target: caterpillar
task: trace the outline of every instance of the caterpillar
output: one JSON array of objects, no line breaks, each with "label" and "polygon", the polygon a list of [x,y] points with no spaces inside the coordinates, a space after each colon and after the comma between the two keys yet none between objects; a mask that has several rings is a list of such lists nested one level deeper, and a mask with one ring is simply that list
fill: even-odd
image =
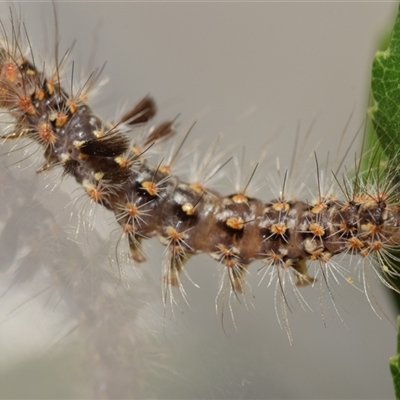
[{"label": "caterpillar", "polygon": [[[149,172],[148,174],[149,178],[148,180],[150,183],[154,183],[151,178],[152,178],[154,174],[160,177],[162,176],[160,170],[161,172],[161,164],[158,170],[157,172],[158,163],[154,164],[154,168],[149,170],[154,173],[153,174]],[[32,64],[32,71],[36,71],[34,72],[38,75],[42,74],[41,73],[41,69],[38,68],[39,65],[42,65],[38,63],[36,64]],[[206,201],[205,195],[201,196],[201,193],[196,199],[192,201],[194,208],[196,208],[196,203],[199,199],[204,202]],[[80,178],[86,187],[86,189],[94,190],[93,189],[91,185],[93,185],[93,184],[89,179],[89,182],[84,182],[85,179],[82,179]],[[95,151],[104,151],[102,147],[101,146],[97,147],[97,145],[96,141],[91,143],[93,144],[93,147],[96,147]],[[132,156],[130,155],[132,158],[131,163],[132,161],[134,165],[135,164],[139,161],[139,157],[137,157],[137,153],[135,157],[135,155]],[[137,165],[135,165],[135,169],[146,168],[143,166],[148,165],[145,162]],[[234,395],[235,394],[231,391],[229,391],[233,389],[224,389],[227,390],[228,394],[233,397]],[[126,143],[123,139],[122,142],[118,142],[118,145],[122,146],[122,147],[126,145]],[[48,150],[48,153],[50,156],[49,160],[52,161],[51,151]],[[238,285],[237,289],[241,289],[242,284],[240,283],[238,283]],[[112,192],[111,192],[107,194],[106,198],[111,196],[112,198]],[[176,178],[172,178],[167,181],[168,185],[171,183],[169,182],[173,180]],[[317,277],[318,279],[318,283],[316,286],[318,287],[321,277]],[[170,283],[171,283],[171,277],[165,282]],[[143,153],[143,156],[146,156],[149,152],[149,151]],[[91,206],[87,208],[86,211],[91,210],[92,210],[92,208]],[[23,82],[27,82],[28,80],[24,78],[23,77]],[[68,84],[67,86],[62,86],[65,88],[62,90],[66,90],[67,87],[68,89]],[[121,125],[117,125],[119,126],[115,129],[121,129]],[[98,194],[102,196],[101,190],[100,189]],[[138,258],[139,256],[140,258],[140,253],[136,253]],[[283,241],[283,246],[286,242],[286,241],[282,239]],[[151,144],[152,143],[147,143],[147,146],[150,146]],[[240,385],[234,385],[235,387],[236,390],[238,388],[236,387]],[[257,319],[259,319],[262,317],[258,316],[257,315]],[[200,129],[197,125],[195,129]],[[115,156],[114,158],[119,156],[116,153]],[[148,138],[143,139],[146,141],[147,140],[148,142]],[[313,169],[313,174],[315,173],[315,169]],[[120,179],[122,179],[124,178],[118,177],[116,178]],[[116,191],[117,190],[113,188],[112,191]],[[202,288],[204,287],[204,284],[201,284]],[[189,304],[192,305],[192,301],[190,301]],[[258,169],[257,174],[259,173],[260,169]],[[146,146],[145,146],[143,150],[146,150]],[[189,262],[188,268],[190,268],[190,264]],[[246,383],[244,383],[244,387],[246,387]],[[190,251],[186,251],[187,255],[189,252]],[[63,92],[61,93],[67,93],[67,91]],[[56,123],[57,123],[57,118],[55,119]],[[318,155],[320,152],[320,150],[318,150]],[[163,190],[165,190],[165,186],[164,185]],[[123,137],[122,134],[120,137],[124,138]],[[82,146],[86,146],[84,143]],[[89,157],[92,157],[92,155],[89,155]],[[91,234],[93,233],[89,233],[89,237]],[[133,249],[136,251],[137,249],[138,248]],[[192,273],[190,270],[190,274],[192,275]],[[185,290],[187,290],[186,288],[186,284],[185,286]],[[100,199],[101,200],[100,202],[104,201],[101,199]],[[239,397],[240,396],[236,394],[236,396],[237,396]],[[18,52],[19,50],[17,49],[16,51]],[[21,131],[20,133],[25,133],[23,132]],[[14,149],[10,151],[13,152]],[[335,188],[338,190],[339,190],[337,187]],[[94,188],[97,190],[98,190],[98,188]],[[56,93],[56,91],[52,92],[55,93]],[[101,178],[104,179],[104,176]],[[112,178],[115,179],[115,176]],[[202,260],[205,260],[203,257]],[[279,298],[278,299],[278,304],[279,302]],[[128,160],[129,162],[129,158],[128,156]],[[22,172],[26,172],[28,171],[24,171]],[[269,200],[273,197],[267,199],[269,199]],[[246,223],[249,221],[245,221]],[[203,273],[205,274],[205,270]],[[133,290],[132,288],[131,286],[131,290]],[[335,291],[335,295],[337,294]],[[250,390],[252,389],[248,389],[246,390]],[[197,281],[196,279],[193,280]],[[99,122],[100,124],[102,123],[100,122]],[[27,133],[25,131],[26,135]],[[115,137],[112,138],[115,139]],[[118,152],[118,150],[115,151]],[[138,153],[141,154],[141,152]],[[12,153],[11,153],[12,155],[14,154]],[[16,155],[17,157],[19,156],[17,155]],[[102,189],[102,187],[99,188]],[[79,207],[79,205],[76,206]],[[119,211],[121,211],[120,208]],[[147,214],[149,214],[148,211]],[[91,225],[91,223],[88,224]],[[18,39],[21,40],[23,39]],[[28,110],[29,112],[29,107]],[[29,159],[28,162],[29,164]],[[157,171],[156,173],[154,172]],[[209,272],[211,271],[206,271]],[[225,285],[224,288],[226,287]],[[242,389],[245,390],[247,389]],[[51,96],[53,96],[52,94]],[[258,138],[257,140],[259,140]],[[16,151],[15,153],[17,153]],[[21,179],[20,177],[19,179]],[[213,198],[215,198],[214,196]],[[150,204],[152,204],[151,202]],[[298,204],[300,204],[299,202]],[[285,205],[284,207],[286,207]],[[182,211],[184,211],[183,209]],[[83,217],[85,217],[84,215]],[[287,239],[286,237],[285,239]],[[262,285],[261,287],[263,287]],[[311,287],[310,289],[312,289]],[[171,290],[173,290],[172,288]],[[279,296],[279,294],[277,295]],[[255,393],[254,391],[253,393]],[[57,87],[57,84],[56,85]],[[11,145],[12,147],[12,144]],[[87,148],[86,149],[87,151]],[[146,170],[145,171],[146,173]],[[157,210],[156,211],[157,213]],[[121,221],[121,218],[120,219]],[[117,235],[118,237],[118,234]],[[228,287],[229,289],[229,286]],[[318,289],[317,290],[318,292]],[[240,329],[239,330],[240,332]],[[242,385],[242,382],[241,383]]]}]

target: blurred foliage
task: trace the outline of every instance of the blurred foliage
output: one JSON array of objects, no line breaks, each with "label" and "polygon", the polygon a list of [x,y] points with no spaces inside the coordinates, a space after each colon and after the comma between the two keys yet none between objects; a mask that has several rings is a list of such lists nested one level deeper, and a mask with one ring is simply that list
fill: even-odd
[{"label": "blurred foliage", "polygon": [[[370,100],[369,112],[371,119],[368,124],[364,144],[362,166],[361,170],[366,171],[371,168],[380,168],[381,165],[392,164],[399,161],[400,145],[400,30],[400,8],[399,8],[394,27],[384,34],[379,43],[379,49],[385,49],[377,52],[373,61],[371,83],[372,96]],[[399,315],[400,313],[400,295],[394,291],[390,291],[396,304]],[[400,288],[400,279],[391,277],[394,286]],[[388,169],[383,166],[382,170]],[[400,271],[400,265],[397,266]],[[396,257],[400,256],[396,253]]]},{"label": "blurred foliage", "polygon": [[399,332],[398,330],[397,345],[397,354],[394,356],[390,358],[390,368],[393,378],[396,399],[400,400],[400,317],[399,315],[397,322],[398,322],[398,326]]},{"label": "blurred foliage", "polygon": [[[400,143],[400,7],[399,7],[393,31],[384,37],[380,45],[381,50],[376,53],[373,61],[371,82],[372,96],[372,104],[370,108],[371,123],[368,127],[364,145],[364,154],[370,155],[363,160],[363,170],[373,167],[379,167],[380,163],[392,166],[399,163]],[[390,358],[390,369],[392,374],[396,399],[400,399],[400,332],[399,330],[397,342],[397,354]],[[400,295],[392,290],[399,312],[400,314]],[[396,287],[400,289],[400,281],[397,277],[393,283]],[[396,181],[400,181],[397,168]],[[397,323],[400,329],[400,315]],[[400,264],[396,268],[400,271]],[[397,259],[400,254],[396,254]]]},{"label": "blurred foliage", "polygon": [[[387,48],[377,52],[373,61],[371,86],[374,102],[370,109],[370,113],[376,135],[383,150],[387,157],[391,158],[398,155],[400,144],[400,12],[396,19],[395,25],[389,40],[389,44],[380,48]],[[387,39],[384,40],[387,44]]]}]

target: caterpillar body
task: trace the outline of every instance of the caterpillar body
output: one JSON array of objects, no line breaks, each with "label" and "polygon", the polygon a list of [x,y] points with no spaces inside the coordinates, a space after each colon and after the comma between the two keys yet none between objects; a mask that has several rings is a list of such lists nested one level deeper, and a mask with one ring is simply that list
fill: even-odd
[{"label": "caterpillar body", "polygon": [[[71,175],[82,185],[90,204],[84,210],[89,216],[81,214],[83,228],[91,228],[94,208],[91,204],[96,203],[113,212],[121,228],[117,236],[120,242],[127,240],[131,258],[136,262],[145,261],[141,242],[156,235],[166,247],[164,264],[163,293],[164,303],[177,301],[173,286],[178,286],[185,299],[187,295],[181,279],[188,266],[185,261],[199,253],[205,253],[216,259],[226,276],[219,286],[220,294],[239,299],[245,288],[245,275],[249,265],[261,260],[266,265],[259,270],[265,281],[272,280],[276,288],[277,308],[290,339],[291,333],[287,324],[287,291],[290,286],[299,302],[307,304],[297,286],[310,285],[312,289],[327,285],[326,293],[333,297],[331,284],[338,276],[351,282],[359,275],[362,289],[370,296],[367,270],[374,269],[385,284],[391,286],[390,275],[398,275],[392,266],[390,253],[399,243],[399,210],[396,184],[392,184],[398,167],[387,167],[385,180],[382,184],[382,171],[369,171],[365,179],[360,174],[324,192],[321,184],[312,197],[290,196],[285,175],[277,197],[262,201],[253,196],[247,184],[237,185],[236,191],[225,196],[207,185],[209,176],[219,172],[224,162],[217,162],[211,167],[207,178],[198,181],[182,179],[165,153],[155,162],[148,156],[155,150],[160,151],[174,133],[174,123],[168,121],[148,130],[138,138],[129,139],[130,131],[144,131],[138,127],[146,123],[155,114],[155,105],[150,97],[146,97],[132,110],[110,123],[97,116],[86,101],[89,89],[96,85],[96,79],[78,89],[68,90],[69,84],[62,82],[63,65],[59,62],[51,72],[35,62],[21,46],[22,39],[21,29],[14,29],[3,43],[1,53],[1,106],[13,120],[3,137],[5,141],[17,143],[11,152],[19,148],[18,141],[25,139],[38,143],[43,150],[45,162],[39,168],[39,173],[58,168],[63,170],[63,176]],[[338,265],[346,253],[358,258],[351,273]],[[120,257],[118,263],[125,272],[128,266],[122,266],[126,258]],[[115,253],[110,258],[119,258],[121,242]],[[317,181],[322,182],[322,172],[317,172]],[[312,274],[308,265],[311,260],[315,269]],[[339,180],[339,176],[334,174],[332,181]],[[255,173],[263,173],[260,165]]]},{"label": "caterpillar body", "polygon": [[[384,170],[386,187],[365,186],[360,176],[355,177],[361,183],[344,183],[342,189],[348,197],[343,200],[321,192],[308,202],[286,197],[283,186],[279,197],[266,202],[248,196],[246,188],[226,197],[206,187],[203,181],[183,182],[171,173],[171,165],[161,162],[157,165],[148,164],[144,158],[149,148],[172,134],[171,121],[149,130],[141,142],[130,143],[124,132],[131,125],[146,122],[155,114],[155,103],[150,97],[145,98],[116,123],[109,123],[96,116],[85,100],[87,93],[82,89],[76,94],[69,94],[61,87],[59,65],[52,77],[48,77],[26,58],[19,48],[6,43],[1,50],[1,105],[15,121],[11,126],[11,132],[2,136],[6,141],[26,138],[37,143],[43,148],[45,161],[38,173],[61,165],[64,175],[73,175],[91,200],[114,212],[117,219],[128,239],[132,259],[138,263],[145,260],[141,247],[142,239],[157,236],[167,246],[165,280],[166,287],[181,286],[179,275],[184,268],[184,263],[194,254],[206,252],[227,268],[231,291],[243,293],[246,267],[255,260],[263,261],[277,278],[283,290],[282,271],[289,270],[294,274],[299,286],[313,283],[313,278],[308,273],[307,261],[313,260],[318,262],[325,275],[332,266],[331,258],[337,254],[350,253],[380,260],[379,268],[389,275],[398,276],[395,268],[391,266],[390,250],[395,251],[400,241],[400,208],[397,197],[396,180],[397,168]],[[379,181],[380,177],[369,171],[369,179]],[[11,43],[18,42],[20,38],[12,38]],[[396,289],[383,279],[389,287]]]},{"label": "caterpillar body", "polygon": [[[260,260],[277,271],[289,269],[296,275],[298,286],[313,282],[313,278],[308,275],[306,261],[318,260],[323,270],[329,268],[333,255],[349,252],[366,256],[380,257],[389,274],[397,275],[396,271],[390,269],[390,250],[395,250],[399,242],[400,208],[395,197],[392,205],[390,193],[377,189],[375,194],[367,193],[364,187],[349,191],[346,201],[321,195],[309,202],[287,199],[281,189],[281,197],[268,202],[248,197],[244,191],[225,197],[204,187],[202,182],[184,183],[170,173],[170,165],[151,166],[145,160],[146,146],[151,146],[159,139],[171,134],[171,124],[167,122],[151,130],[145,138],[143,147],[136,143],[130,144],[127,136],[121,132],[119,125],[127,120],[133,123],[146,121],[152,115],[155,106],[150,98],[146,98],[116,124],[107,123],[96,116],[81,96],[68,95],[61,86],[59,77],[48,78],[20,54],[11,52],[9,48],[3,47],[1,54],[2,105],[16,121],[12,126],[12,132],[2,137],[7,140],[28,138],[43,146],[46,162],[38,171],[43,171],[62,165],[65,175],[70,174],[82,185],[90,199],[113,211],[128,239],[132,258],[137,262],[145,261],[141,248],[141,239],[156,236],[167,246],[167,263],[165,280],[168,287],[180,285],[179,273],[183,270],[185,261],[196,253],[208,253],[227,268],[231,287],[236,292],[243,292],[245,270],[252,261]],[[394,170],[386,172],[390,183],[395,181]]]}]

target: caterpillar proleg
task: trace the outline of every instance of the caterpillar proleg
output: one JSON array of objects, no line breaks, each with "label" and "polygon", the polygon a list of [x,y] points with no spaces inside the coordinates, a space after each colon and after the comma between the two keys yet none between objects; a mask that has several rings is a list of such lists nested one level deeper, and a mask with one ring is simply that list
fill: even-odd
[{"label": "caterpillar proleg", "polygon": [[[262,264],[250,264],[248,281],[252,291],[231,298],[237,334],[229,316],[229,279],[219,286],[224,265],[217,265],[204,255],[193,255],[184,268],[200,290],[181,274],[188,306],[175,289],[167,287],[166,312],[162,300],[160,274],[164,249],[152,239],[142,250],[151,261],[134,268],[121,262],[121,286],[116,285],[115,253],[108,252],[119,239],[126,241],[111,215],[87,201],[81,186],[62,176],[61,169],[35,176],[36,160],[43,160],[43,149],[22,162],[18,141],[7,143],[5,162],[18,167],[3,169],[2,199],[4,214],[2,220],[4,254],[13,255],[12,246],[18,243],[17,263],[6,265],[2,299],[7,302],[14,293],[14,303],[5,308],[3,329],[16,322],[29,332],[35,321],[24,323],[22,315],[35,306],[35,313],[45,314],[49,336],[37,330],[39,357],[59,372],[69,353],[73,359],[67,371],[83,364],[81,380],[74,376],[75,387],[59,388],[58,397],[265,398],[379,398],[392,396],[384,365],[356,376],[362,365],[390,355],[395,330],[375,317],[364,295],[342,280],[340,288],[332,282],[334,304],[326,290],[319,300],[321,275],[316,283],[300,289],[288,301],[290,309],[286,309],[295,346],[289,348],[285,331],[276,323],[275,308],[281,306],[280,292],[268,287],[268,277],[258,286],[265,269],[256,274]],[[65,71],[74,62],[74,93],[84,85],[92,69],[106,60],[106,74],[111,80],[89,104],[104,121],[115,121],[110,127],[96,122],[96,131],[113,135],[119,128],[115,114],[119,105],[126,113],[133,104],[124,107],[125,98],[138,102],[150,92],[162,114],[155,123],[178,117],[178,135],[188,131],[194,116],[201,114],[180,154],[189,155],[176,165],[178,176],[191,166],[221,131],[225,131],[215,157],[233,142],[239,150],[245,145],[244,163],[231,161],[220,171],[228,177],[209,189],[232,195],[235,185],[244,190],[255,167],[260,148],[267,142],[266,161],[258,167],[248,193],[267,202],[278,196],[295,147],[296,129],[300,130],[299,149],[304,142],[304,152],[295,151],[304,172],[298,185],[287,184],[285,191],[309,202],[318,192],[315,150],[319,169],[328,175],[326,153],[332,165],[340,163],[363,119],[369,68],[377,33],[393,11],[393,7],[371,4],[188,4],[78,3],[59,4],[60,60],[76,36],[75,53],[66,59]],[[23,25],[17,43],[11,44],[14,33],[8,30],[12,53],[30,58],[29,42],[36,62],[24,68],[24,80],[45,69],[55,76],[52,8],[43,5],[37,13],[24,3],[21,7],[30,41],[26,42]],[[164,161],[174,157],[168,141],[158,147],[149,142],[138,153],[146,157],[153,151],[166,151],[146,162],[155,167],[145,171],[140,190],[158,195],[174,178],[152,186],[168,176],[160,176]],[[94,171],[94,181],[82,176],[81,183],[101,203],[120,189],[103,192],[101,171]],[[380,315],[390,309],[371,276],[370,302]],[[77,151],[83,148],[89,157],[109,147],[80,137],[72,144]],[[42,43],[41,18],[45,19],[50,38],[45,55],[39,53]],[[338,143],[326,144],[328,136],[340,136],[354,109],[337,158]],[[205,197],[201,193],[195,200],[180,204],[187,216]],[[189,152],[193,138],[202,137],[205,141],[196,156]],[[215,314],[215,298],[219,289],[228,289],[223,307],[219,296],[219,313]],[[241,230],[251,219],[230,219],[231,229]],[[41,123],[40,137],[52,146],[53,136]],[[314,313],[302,311],[295,295],[303,296]],[[142,220],[158,211],[146,208],[151,199],[142,202]],[[111,157],[126,156],[124,140],[120,142]],[[357,148],[355,144],[344,163],[353,168]],[[25,395],[1,385],[4,397]],[[128,135],[131,140],[143,135],[149,124]],[[34,115],[27,100],[19,95],[25,113]],[[6,350],[14,337],[6,334],[1,341]],[[177,302],[171,316],[170,290]],[[127,162],[138,163],[137,155],[127,154]],[[84,75],[79,75],[83,62],[91,65]],[[222,164],[231,157],[228,151],[215,165]],[[95,66],[89,51],[97,45]],[[308,141],[300,139],[313,124]],[[56,395],[38,390],[36,397]],[[163,241],[168,241],[176,232],[169,230]],[[335,366],[326,364],[335,355],[338,360]],[[27,380],[29,373],[24,371],[17,380]],[[60,68],[65,83],[72,79]],[[71,86],[63,83],[65,93],[71,94]],[[327,329],[321,324],[320,307],[323,313]],[[16,376],[4,367],[4,377]],[[254,195],[251,191],[259,183],[263,186]],[[84,32],[71,31],[72,22]],[[95,23],[103,19],[103,26],[97,30]],[[191,234],[190,226],[178,234]],[[6,27],[8,12],[1,13]],[[224,311],[224,331],[219,320]],[[86,221],[79,226],[77,216]],[[66,110],[55,107],[55,114]],[[127,207],[116,218],[122,219]],[[36,269],[29,267],[36,259]]]}]

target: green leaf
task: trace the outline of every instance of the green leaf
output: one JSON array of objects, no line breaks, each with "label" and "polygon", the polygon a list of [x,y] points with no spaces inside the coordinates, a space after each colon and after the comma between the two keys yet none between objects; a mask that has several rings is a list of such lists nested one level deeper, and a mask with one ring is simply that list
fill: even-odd
[{"label": "green leaf", "polygon": [[384,151],[389,158],[397,156],[400,148],[400,10],[397,16],[388,47],[385,51],[378,51],[375,56],[372,68],[372,92],[374,103],[370,110],[371,118],[378,138],[381,146]]},{"label": "green leaf", "polygon": [[400,317],[399,315],[397,320],[398,324],[398,327],[399,331],[397,339],[397,354],[394,356],[390,358],[390,368],[392,375],[393,379],[396,398],[398,400],[400,399]]}]

